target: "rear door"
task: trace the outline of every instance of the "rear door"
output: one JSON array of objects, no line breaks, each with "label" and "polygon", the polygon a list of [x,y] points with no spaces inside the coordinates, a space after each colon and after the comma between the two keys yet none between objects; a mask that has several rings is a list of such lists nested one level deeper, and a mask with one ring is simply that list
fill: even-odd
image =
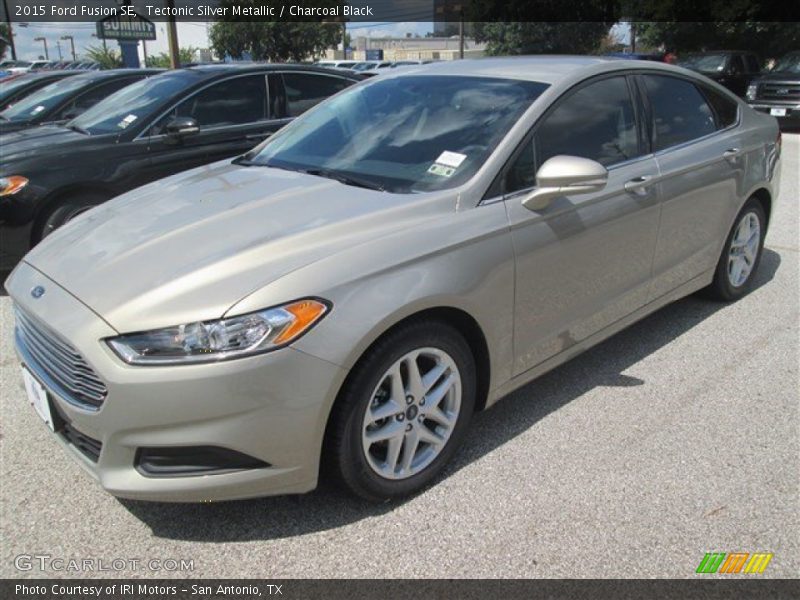
[{"label": "rear door", "polygon": [[641,86],[649,103],[648,109],[653,147],[661,175],[658,187],[663,206],[654,263],[653,297],[658,297],[706,273],[716,265],[721,247],[737,206],[737,185],[743,182],[746,159],[746,144],[738,128],[738,103],[711,88],[701,87],[689,78],[654,73],[640,75]]},{"label": "rear door", "polygon": [[[657,166],[645,143],[637,91],[631,76],[615,75],[594,79],[567,93],[537,122],[528,138],[517,150],[503,173],[499,192],[503,194],[509,217],[516,262],[514,346],[515,350],[515,376],[591,336],[644,305],[648,299],[653,255],[658,226],[658,201],[650,182],[657,178]],[[528,211],[520,202],[535,186],[535,171],[549,158],[558,154],[586,157],[602,163],[608,170],[608,182],[603,192],[559,197],[541,212]]]}]

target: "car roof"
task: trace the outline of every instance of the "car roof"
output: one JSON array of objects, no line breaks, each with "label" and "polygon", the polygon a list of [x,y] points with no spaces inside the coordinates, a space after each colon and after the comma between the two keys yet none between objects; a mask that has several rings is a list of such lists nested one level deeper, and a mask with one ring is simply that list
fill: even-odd
[{"label": "car roof", "polygon": [[110,69],[112,70],[84,71],[75,71],[76,75],[74,77],[83,81],[90,81],[108,79],[139,74],[144,76],[151,75],[163,72],[163,69]]}]

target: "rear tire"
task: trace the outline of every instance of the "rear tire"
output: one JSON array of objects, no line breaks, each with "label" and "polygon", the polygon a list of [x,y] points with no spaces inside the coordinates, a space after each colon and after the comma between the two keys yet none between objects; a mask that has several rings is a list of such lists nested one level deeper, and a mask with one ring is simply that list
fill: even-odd
[{"label": "rear tire", "polygon": [[741,209],[727,238],[711,285],[706,289],[707,295],[715,299],[728,302],[737,300],[751,291],[757,270],[761,259],[766,231],[766,217],[762,204],[752,196]]},{"label": "rear tire", "polygon": [[349,491],[370,501],[384,501],[412,494],[425,487],[437,477],[462,442],[474,410],[476,391],[475,362],[469,347],[461,334],[451,326],[435,320],[411,321],[394,330],[377,342],[359,362],[337,401],[328,429],[324,458],[329,473]]},{"label": "rear tire", "polygon": [[82,213],[104,202],[107,198],[101,194],[93,193],[79,194],[71,195],[57,201],[55,205],[49,208],[45,214],[40,217],[40,223],[34,238],[34,243],[38,243],[54,231]]}]

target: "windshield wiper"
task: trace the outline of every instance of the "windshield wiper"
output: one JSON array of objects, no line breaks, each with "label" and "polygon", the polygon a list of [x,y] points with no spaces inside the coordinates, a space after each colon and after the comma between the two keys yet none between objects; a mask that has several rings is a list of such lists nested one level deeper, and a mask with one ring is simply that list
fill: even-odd
[{"label": "windshield wiper", "polygon": [[71,130],[88,136],[90,133],[89,131],[85,129],[75,125],[67,125],[66,127]]},{"label": "windshield wiper", "polygon": [[386,189],[381,185],[366,179],[352,176],[341,172],[323,169],[298,169],[298,171],[311,175],[332,179],[346,185],[355,186],[382,192]]}]

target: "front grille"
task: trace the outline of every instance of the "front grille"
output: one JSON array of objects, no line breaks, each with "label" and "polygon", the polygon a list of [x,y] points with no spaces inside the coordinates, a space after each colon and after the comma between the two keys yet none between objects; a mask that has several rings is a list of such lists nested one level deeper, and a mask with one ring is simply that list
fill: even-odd
[{"label": "front grille", "polygon": [[98,409],[103,403],[108,392],[105,385],[79,353],[69,344],[44,325],[15,306],[17,341],[28,361],[35,362],[28,367],[42,372],[48,376],[48,383],[66,400],[90,409]]},{"label": "front grille", "polygon": [[758,85],[757,98],[765,100],[796,102],[800,101],[800,85],[789,83],[762,83]]}]

